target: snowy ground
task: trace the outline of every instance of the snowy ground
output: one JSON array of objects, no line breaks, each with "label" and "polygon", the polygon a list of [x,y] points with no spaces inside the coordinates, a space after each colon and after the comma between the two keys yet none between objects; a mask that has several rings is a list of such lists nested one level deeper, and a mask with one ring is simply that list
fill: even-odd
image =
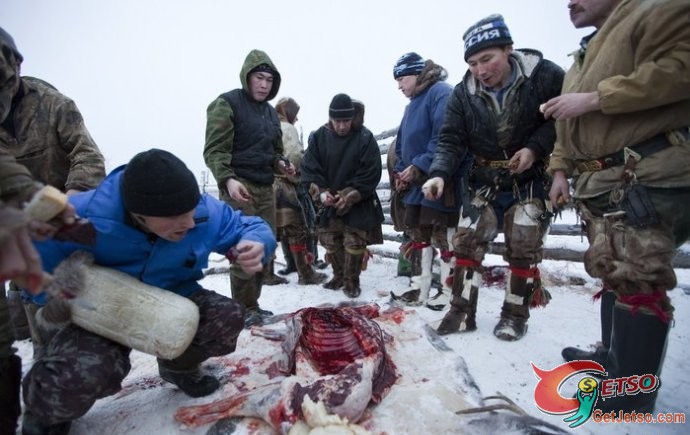
[{"label": "snowy ground", "polygon": [[[497,340],[491,333],[499,315],[505,289],[497,285],[481,289],[477,316],[478,330],[468,334],[454,334],[440,339],[452,350],[452,358],[462,357],[484,397],[499,392],[510,398],[529,414],[569,431],[561,416],[547,415],[538,410],[534,402],[534,390],[537,380],[529,363],[549,370],[563,363],[560,353],[564,346],[575,345],[586,347],[599,339],[599,303],[592,303],[591,296],[599,290],[599,282],[588,277],[581,263],[545,261],[541,266],[543,281],[554,298],[546,308],[532,310],[528,334],[521,341],[509,343]],[[135,351],[132,355],[132,370],[123,383],[124,389],[117,395],[101,400],[84,416],[73,424],[72,434],[133,434],[270,433],[256,420],[247,423],[199,427],[195,429],[184,428],[172,418],[177,407],[205,403],[222,397],[227,388],[207,398],[190,399],[170,384],[161,382],[157,375],[155,358]],[[690,358],[690,335],[688,326],[690,306],[690,269],[677,269],[678,287],[670,293],[675,309],[675,324],[671,331],[656,411],[690,413],[690,385],[685,368]],[[394,386],[392,392],[383,402],[379,413],[387,434],[460,433],[460,427],[448,409],[454,401],[448,398],[442,400]],[[349,299],[343,293],[326,290],[318,286],[297,286],[297,274],[291,274],[288,285],[264,287],[261,303],[264,308],[279,313],[291,312],[303,307],[327,303],[336,304]],[[435,382],[453,384],[462,373],[444,368],[426,339],[422,329],[425,323],[435,327],[445,314],[420,307],[408,325],[419,339],[406,365],[428,370],[425,376]],[[408,278],[396,277],[396,261],[376,254],[362,274],[362,295],[357,299],[364,303],[375,302],[384,307],[388,304],[390,291],[399,292],[406,288]],[[655,424],[598,424],[591,420],[577,430],[581,433],[640,434],[649,433],[688,433],[687,425]],[[209,288],[229,295],[228,275],[209,275],[202,283]],[[31,345],[27,340],[16,344],[23,359],[25,373],[31,365]],[[258,339],[243,331],[237,353],[248,352]],[[220,368],[227,359],[213,358],[204,365],[208,370],[225,373]],[[398,243],[389,242],[376,248],[377,252],[396,252]],[[585,249],[585,242],[574,236],[567,244],[572,249]],[[504,265],[500,256],[488,255],[484,265]],[[551,242],[561,247],[565,242],[554,238]],[[447,352],[440,358],[450,358]]]}]

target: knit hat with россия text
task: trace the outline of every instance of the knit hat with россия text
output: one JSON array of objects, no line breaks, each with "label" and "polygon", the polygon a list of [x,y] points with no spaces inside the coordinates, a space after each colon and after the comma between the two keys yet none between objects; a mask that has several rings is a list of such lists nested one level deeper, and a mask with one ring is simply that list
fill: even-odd
[{"label": "knit hat with \u0440\u043e\u0441\u0441\u0438\u044f text", "polygon": [[464,56],[465,62],[471,56],[482,50],[492,47],[501,47],[514,44],[509,30],[501,14],[492,14],[469,27],[467,31],[463,34],[464,48],[465,51]]}]

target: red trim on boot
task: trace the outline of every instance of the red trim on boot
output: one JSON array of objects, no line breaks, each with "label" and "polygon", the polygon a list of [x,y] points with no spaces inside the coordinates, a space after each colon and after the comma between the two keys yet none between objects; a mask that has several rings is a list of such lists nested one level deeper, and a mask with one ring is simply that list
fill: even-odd
[{"label": "red trim on boot", "polygon": [[410,260],[412,249],[412,243],[411,241],[406,243],[401,244],[400,248],[400,252],[402,255],[406,260]]},{"label": "red trim on boot", "polygon": [[549,303],[552,298],[551,294],[545,289],[543,287],[541,283],[540,272],[537,266],[530,268],[521,268],[514,266],[509,266],[512,275],[521,278],[528,279],[533,278],[531,294],[528,297],[529,303],[531,308],[544,307]]},{"label": "red trim on boot", "polygon": [[412,250],[413,249],[418,249],[420,250],[428,247],[431,246],[431,243],[429,242],[414,241],[410,242]]},{"label": "red trim on boot", "polygon": [[299,253],[304,252],[305,262],[310,266],[314,264],[315,256],[312,252],[308,252],[308,248],[306,244],[290,244],[289,247],[290,252],[295,253]]},{"label": "red trim on boot", "polygon": [[472,259],[462,258],[456,258],[456,262],[454,263],[458,266],[465,267],[479,267],[480,263],[477,261]]},{"label": "red trim on boot", "polygon": [[604,283],[601,290],[592,296],[592,300],[595,301],[599,300],[605,293],[609,291],[613,291],[613,290],[608,284]]},{"label": "red trim on boot", "polygon": [[372,255],[371,251],[369,249],[365,249],[362,258],[361,270],[364,271],[367,269],[368,262]]},{"label": "red trim on boot", "polygon": [[307,245],[305,244],[290,244],[289,246],[289,250],[296,253],[299,252],[306,252],[307,250]]},{"label": "red trim on boot", "polygon": [[661,302],[666,295],[666,290],[656,290],[650,295],[644,294],[622,295],[618,295],[618,298],[621,303],[631,306],[631,313],[635,314],[641,307],[645,307],[652,311],[660,320],[666,324],[670,323],[670,316],[661,308]]},{"label": "red trim on boot", "polygon": [[422,242],[410,241],[406,243],[400,245],[400,251],[405,259],[410,260],[413,249],[420,250],[425,248],[431,246],[431,242]]},{"label": "red trim on boot", "polygon": [[440,250],[440,256],[441,260],[447,263],[453,258],[454,254],[454,252],[449,250]]},{"label": "red trim on boot", "polygon": [[529,278],[540,278],[540,273],[538,267],[528,268],[520,268],[513,266],[509,266],[509,269],[513,275],[519,277],[528,279]]}]

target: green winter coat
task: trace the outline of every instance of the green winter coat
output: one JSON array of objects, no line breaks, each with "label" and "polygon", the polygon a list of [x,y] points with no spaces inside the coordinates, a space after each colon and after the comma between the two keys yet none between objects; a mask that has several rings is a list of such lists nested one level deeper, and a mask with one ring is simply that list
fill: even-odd
[{"label": "green winter coat", "polygon": [[[550,161],[549,172],[561,170],[568,176],[573,175],[578,161],[600,158],[660,134],[688,128],[690,124],[690,27],[688,23],[690,4],[687,0],[623,0],[615,9],[598,32],[589,42],[584,58],[575,53],[575,62],[566,75],[562,93],[598,92],[601,110],[556,123],[557,141]],[[690,186],[690,142],[670,133],[674,145],[640,160],[635,169],[638,182],[648,186],[666,188]],[[575,197],[590,198],[607,192],[620,183],[623,167],[617,166],[605,170],[580,174],[575,181]]]},{"label": "green winter coat", "polygon": [[[283,155],[283,146],[277,112],[268,102],[275,97],[280,88],[281,78],[277,69],[267,54],[259,50],[252,50],[247,56],[241,69],[240,76],[243,103],[250,106],[258,112],[256,122],[261,122],[261,118],[265,118],[265,134],[272,134],[273,152],[273,158],[274,162]],[[238,179],[243,178],[237,175],[237,162],[233,162],[233,152],[237,146],[236,139],[242,127],[241,125],[235,126],[235,114],[227,97],[230,93],[239,91],[235,90],[217,97],[208,107],[207,112],[206,141],[203,153],[206,164],[216,180],[222,196],[226,193],[226,183],[228,179]],[[248,75],[251,70],[262,64],[266,64],[274,70],[273,85],[267,99],[260,103],[251,99],[249,90]],[[268,118],[275,119],[275,130],[272,123]],[[244,149],[252,144],[243,144]],[[256,155],[257,160],[263,157]],[[250,117],[252,114],[243,114]]]},{"label": "green winter coat", "polygon": [[49,84],[39,79],[28,77],[22,77],[22,84],[18,94],[13,102],[12,110],[0,127],[0,146],[16,158],[17,162],[27,167],[36,180],[64,191],[72,189],[84,191],[95,187],[105,176],[104,158],[85,126],[83,118],[74,101],[59,92]]}]

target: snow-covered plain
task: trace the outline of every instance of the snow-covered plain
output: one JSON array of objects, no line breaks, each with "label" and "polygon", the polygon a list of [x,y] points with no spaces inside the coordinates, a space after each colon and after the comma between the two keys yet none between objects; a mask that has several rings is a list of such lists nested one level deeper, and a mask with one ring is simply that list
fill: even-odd
[{"label": "snow-covered plain", "polygon": [[[463,400],[475,405],[478,398],[502,393],[530,415],[570,432],[562,416],[543,414],[534,403],[534,391],[537,381],[530,362],[547,371],[563,363],[560,354],[562,347],[575,345],[585,348],[599,339],[599,307],[591,298],[600,289],[600,283],[587,275],[581,263],[546,260],[540,266],[545,286],[554,298],[546,308],[532,310],[527,336],[516,342],[503,342],[493,336],[492,331],[499,315],[505,289],[500,281],[480,289],[477,318],[478,330],[471,333],[455,334],[439,338],[452,350],[442,351],[430,344],[425,325],[436,326],[445,313],[423,308],[407,308],[408,315],[396,334],[396,339],[404,343],[404,354],[400,353],[398,363],[407,373],[371,413],[370,427],[374,433],[401,434],[437,433],[488,433],[496,431],[485,426],[470,426],[453,412]],[[270,346],[245,330],[240,337],[238,348],[234,355],[211,359],[204,364],[206,369],[220,376],[225,384],[221,390],[206,398],[192,399],[158,377],[155,357],[132,351],[132,370],[123,383],[123,390],[116,395],[100,400],[86,415],[74,422],[71,434],[173,434],[272,433],[269,428],[256,419],[234,420],[192,428],[184,427],[173,418],[174,411],[181,406],[207,403],[233,394],[232,377],[238,374],[232,366],[240,360],[245,361],[250,371],[262,352],[261,346]],[[687,326],[690,310],[690,269],[677,269],[678,287],[670,293],[675,309],[675,324],[671,330],[656,411],[690,414],[690,385],[685,368],[690,357],[690,334]],[[408,278],[396,276],[396,260],[383,255],[397,253],[398,243],[388,241],[383,245],[371,246],[375,254],[362,274],[362,295],[356,300],[363,303],[375,302],[385,309],[389,304],[389,291],[400,292],[407,287]],[[297,286],[297,274],[288,275],[289,284],[263,288],[261,306],[277,313],[288,313],[304,307],[350,301],[343,293],[324,289],[317,285]],[[591,420],[576,430],[582,433],[636,434],[657,433],[667,434],[688,433],[686,424],[646,424],[596,423]],[[211,274],[202,281],[203,286],[230,295],[228,274]],[[547,246],[584,250],[587,241],[579,237],[569,237],[566,242],[559,238],[547,239]],[[29,341],[16,342],[26,373],[31,363],[31,345]],[[488,254],[484,266],[505,265],[501,257]],[[221,257],[212,257],[210,267],[227,266]],[[575,387],[565,385],[561,392],[566,397],[575,392]],[[473,378],[480,392],[467,387]],[[575,217],[566,213],[563,224]],[[278,251],[277,267],[281,267],[282,257]],[[466,362],[467,372],[457,363]],[[392,233],[392,229],[386,225],[385,232]]]}]

